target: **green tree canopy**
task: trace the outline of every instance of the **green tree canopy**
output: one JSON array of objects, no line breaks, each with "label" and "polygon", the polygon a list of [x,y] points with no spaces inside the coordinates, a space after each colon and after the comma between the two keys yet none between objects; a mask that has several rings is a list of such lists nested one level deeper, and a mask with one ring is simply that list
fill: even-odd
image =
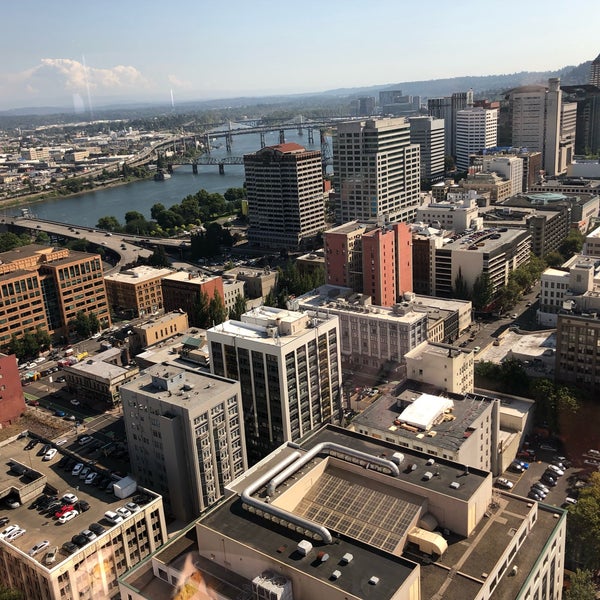
[{"label": "green tree canopy", "polygon": [[228,315],[227,310],[225,307],[223,299],[216,289],[213,296],[209,303],[209,313],[208,318],[210,327],[223,323],[227,318]]},{"label": "green tree canopy", "polygon": [[570,259],[573,255],[581,252],[585,238],[581,232],[577,229],[572,229],[568,235],[559,246],[558,250],[565,260]]},{"label": "green tree canopy", "polygon": [[113,216],[104,216],[99,219],[97,223],[97,228],[113,232],[118,232],[122,230],[122,227],[118,220]]},{"label": "green tree canopy", "polygon": [[493,298],[493,285],[490,277],[488,273],[482,272],[476,279],[473,285],[472,297],[473,307],[477,310],[482,310],[490,304]]},{"label": "green tree canopy", "polygon": [[577,569],[570,577],[570,587],[568,588],[564,597],[565,600],[594,600],[597,598],[596,589],[593,578],[593,573],[588,570]]},{"label": "green tree canopy", "polygon": [[566,553],[574,563],[584,569],[595,571],[600,568],[600,473],[594,472],[590,477],[587,486],[581,489],[577,504],[570,507],[567,523]]},{"label": "green tree canopy", "polygon": [[17,247],[24,245],[25,243],[29,243],[29,241],[25,242],[21,237],[11,232],[0,233],[0,252],[4,252],[12,250]]},{"label": "green tree canopy", "polygon": [[246,312],[247,301],[242,295],[238,293],[235,302],[234,306],[230,309],[229,314],[229,319],[236,320],[240,320],[242,314]]}]

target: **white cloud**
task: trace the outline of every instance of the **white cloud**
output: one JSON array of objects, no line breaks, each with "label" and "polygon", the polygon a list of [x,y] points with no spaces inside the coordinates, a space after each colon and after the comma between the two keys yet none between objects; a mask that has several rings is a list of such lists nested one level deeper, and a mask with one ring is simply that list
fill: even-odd
[{"label": "white cloud", "polygon": [[189,89],[192,87],[192,83],[188,80],[183,80],[176,76],[171,74],[167,78],[170,84],[174,87],[184,89]]},{"label": "white cloud", "polygon": [[66,93],[71,94],[79,93],[87,94],[88,90],[93,93],[106,96],[150,88],[150,82],[139,70],[132,66],[118,65],[108,68],[96,68],[75,60],[63,58],[43,58],[38,65],[24,71],[3,76],[7,84],[10,95],[16,98],[37,98],[48,95],[55,97]]}]

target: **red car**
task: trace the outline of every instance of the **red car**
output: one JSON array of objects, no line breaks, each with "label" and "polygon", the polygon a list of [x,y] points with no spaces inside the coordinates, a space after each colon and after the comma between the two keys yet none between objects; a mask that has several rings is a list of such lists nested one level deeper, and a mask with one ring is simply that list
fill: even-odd
[{"label": "red car", "polygon": [[74,509],[74,505],[70,504],[65,504],[57,511],[55,513],[55,517],[58,518],[62,517],[64,514]]}]

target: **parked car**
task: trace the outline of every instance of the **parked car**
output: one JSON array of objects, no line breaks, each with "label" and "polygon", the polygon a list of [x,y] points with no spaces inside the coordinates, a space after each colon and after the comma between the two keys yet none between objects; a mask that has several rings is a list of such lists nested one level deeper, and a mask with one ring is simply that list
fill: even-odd
[{"label": "parked car", "polygon": [[56,455],[58,451],[57,450],[56,448],[50,448],[45,454],[43,457],[42,461],[49,461],[53,459]]},{"label": "parked car", "polygon": [[26,529],[18,528],[10,533],[4,537],[5,540],[11,542],[15,540],[20,537],[26,533]]},{"label": "parked car", "polygon": [[19,525],[15,523],[11,525],[6,528],[1,532],[0,533],[0,539],[3,539],[14,531],[20,529]]},{"label": "parked car", "polygon": [[82,436],[79,440],[78,442],[80,446],[84,446],[89,443],[93,440],[93,437],[91,436]]},{"label": "parked car", "polygon": [[81,512],[85,512],[89,510],[90,508],[90,504],[85,500],[79,500],[79,501],[76,508]]},{"label": "parked car", "polygon": [[73,543],[69,541],[64,543],[63,542],[62,549],[63,551],[68,554],[72,554],[78,550],[78,546]]},{"label": "parked car", "polygon": [[548,494],[549,492],[549,488],[544,485],[540,482],[536,482],[532,484],[532,487],[539,489],[545,493]]},{"label": "parked car", "polygon": [[564,475],[564,471],[555,465],[551,464],[549,466],[548,464],[547,470],[548,470],[554,473],[558,476],[562,476]]},{"label": "parked car", "polygon": [[75,544],[76,546],[80,548],[88,544],[89,540],[83,535],[81,534],[77,534],[72,537],[71,542]]},{"label": "parked car", "polygon": [[97,535],[92,531],[88,529],[81,531],[81,535],[85,536],[88,540],[89,541],[91,541],[97,538]]},{"label": "parked car", "polygon": [[71,510],[61,516],[58,520],[61,524],[64,524],[78,516],[78,514],[79,514],[77,510]]},{"label": "parked car", "polygon": [[111,525],[115,525],[122,522],[123,521],[123,517],[113,511],[106,511],[104,515],[104,517]]},{"label": "parked car", "polygon": [[74,505],[70,504],[64,504],[55,512],[54,516],[58,519],[68,512],[72,511],[74,509]]},{"label": "parked car", "polygon": [[78,476],[84,467],[83,463],[77,463],[74,467],[71,474],[74,476]]},{"label": "parked car", "polygon": [[27,451],[33,449],[39,442],[39,440],[35,439],[31,439],[27,444],[25,447],[25,451],[26,449]]},{"label": "parked car", "polygon": [[546,471],[542,476],[541,479],[542,482],[552,487],[556,486],[557,485],[557,481],[550,473]]},{"label": "parked car", "polygon": [[89,466],[84,466],[82,470],[80,471],[79,476],[80,479],[85,480],[89,473],[90,473],[91,469]]},{"label": "parked car", "polygon": [[58,552],[58,548],[59,547],[55,546],[49,550],[45,555],[43,561],[45,565],[49,566],[55,563],[56,561],[56,557]]},{"label": "parked car", "polygon": [[78,497],[75,494],[71,493],[65,493],[62,497],[61,499],[63,503],[74,504],[78,501]]},{"label": "parked car", "polygon": [[532,491],[529,492],[527,496],[529,498],[537,501],[541,501],[543,499],[539,494],[532,490]]},{"label": "parked car", "polygon": [[535,493],[544,498],[547,496],[547,492],[544,491],[537,487],[533,486],[532,486],[530,490],[530,491]]},{"label": "parked car", "polygon": [[8,517],[1,517],[0,520],[0,527],[1,527],[7,524],[10,520]]},{"label": "parked car", "polygon": [[508,468],[513,471],[519,473],[523,473],[525,470],[523,466],[518,462],[513,461],[509,466]]},{"label": "parked car", "polygon": [[44,550],[49,546],[50,542],[47,540],[43,540],[37,544],[32,547],[28,552],[29,557],[30,556],[34,556],[43,550]]},{"label": "parked car", "polygon": [[61,410],[55,410],[54,412],[54,416],[62,418],[65,417],[66,414],[65,411]]},{"label": "parked car", "polygon": [[496,481],[496,486],[499,487],[503,489],[512,489],[513,485],[513,483],[507,479],[502,477],[499,477]]},{"label": "parked car", "polygon": [[98,536],[102,535],[106,530],[103,526],[98,523],[94,523],[96,522],[90,524],[89,529],[95,533]]},{"label": "parked car", "polygon": [[85,479],[84,483],[88,485],[92,484],[94,482],[98,475],[96,472],[92,471],[90,472],[89,472]]},{"label": "parked car", "polygon": [[129,517],[132,513],[127,508],[123,507],[118,507],[115,512],[124,519]]},{"label": "parked car", "polygon": [[140,507],[134,502],[129,502],[124,505],[125,510],[126,509],[132,513],[136,512],[140,510]]}]

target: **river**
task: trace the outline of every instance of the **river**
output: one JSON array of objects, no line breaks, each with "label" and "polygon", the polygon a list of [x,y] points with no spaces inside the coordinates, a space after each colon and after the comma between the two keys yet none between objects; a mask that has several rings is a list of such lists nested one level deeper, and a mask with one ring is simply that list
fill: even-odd
[{"label": "river", "polygon": [[[84,193],[64,198],[54,198],[27,205],[32,213],[39,218],[91,227],[95,227],[100,217],[111,215],[123,223],[127,211],[138,211],[149,220],[151,207],[157,203],[162,203],[167,208],[179,202],[185,197],[202,189],[212,192],[224,193],[228,188],[244,186],[244,167],[240,165],[225,165],[225,175],[219,175],[217,166],[199,166],[197,175],[192,174],[192,165],[184,165],[175,169],[172,177],[162,182],[151,180],[143,180],[96,191]],[[240,156],[260,149],[260,134],[246,134],[233,137],[232,156]],[[301,136],[294,130],[286,131],[286,141],[299,143],[309,149],[319,149],[319,132],[315,130],[315,144],[308,145],[307,135]],[[220,138],[214,144],[221,146],[212,150],[212,156],[217,157],[227,156],[224,139]],[[279,144],[279,131],[266,134],[265,139],[267,145]],[[19,214],[14,208],[11,212]]]}]

